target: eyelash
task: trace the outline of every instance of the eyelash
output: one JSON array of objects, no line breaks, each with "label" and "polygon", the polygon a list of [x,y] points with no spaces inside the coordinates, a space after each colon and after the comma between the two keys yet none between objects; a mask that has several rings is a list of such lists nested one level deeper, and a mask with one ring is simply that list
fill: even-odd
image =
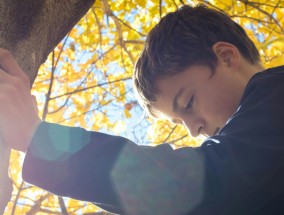
[{"label": "eyelash", "polygon": [[185,108],[185,111],[189,111],[192,107],[193,106],[194,96],[192,96],[187,104]]}]

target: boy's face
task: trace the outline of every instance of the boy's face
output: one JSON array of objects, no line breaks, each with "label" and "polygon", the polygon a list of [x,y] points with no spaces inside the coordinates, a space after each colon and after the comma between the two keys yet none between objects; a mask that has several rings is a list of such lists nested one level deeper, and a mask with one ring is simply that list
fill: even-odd
[{"label": "boy's face", "polygon": [[192,136],[197,136],[200,134],[211,136],[217,133],[219,129],[223,127],[228,119],[237,109],[245,86],[233,70],[224,63],[219,63],[214,72],[207,66],[199,65],[191,66],[186,70],[168,78],[157,80],[156,85],[158,89],[157,101],[152,106],[167,117],[174,123],[183,124],[188,128]]}]

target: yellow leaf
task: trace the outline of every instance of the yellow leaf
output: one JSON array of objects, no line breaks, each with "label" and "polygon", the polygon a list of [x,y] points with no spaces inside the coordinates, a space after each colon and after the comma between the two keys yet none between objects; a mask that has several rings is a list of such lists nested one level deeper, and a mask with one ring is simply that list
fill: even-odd
[{"label": "yellow leaf", "polygon": [[127,118],[131,118],[132,115],[131,115],[130,111],[126,108],[124,109],[124,113],[126,117]]}]

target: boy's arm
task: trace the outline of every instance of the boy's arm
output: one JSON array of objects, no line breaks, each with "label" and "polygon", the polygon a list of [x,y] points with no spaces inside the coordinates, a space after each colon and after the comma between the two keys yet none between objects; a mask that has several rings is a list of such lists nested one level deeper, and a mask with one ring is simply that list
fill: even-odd
[{"label": "boy's arm", "polygon": [[203,196],[205,175],[204,164],[204,159],[201,151],[196,150],[182,151],[175,151],[167,144],[156,147],[138,146],[129,140],[122,137],[83,130],[85,129],[64,126],[43,122],[38,128],[25,157],[23,169],[23,180],[61,196],[67,196],[76,199],[93,202],[98,206],[112,212],[122,214],[161,214],[165,215],[182,214],[193,209],[200,203]]}]

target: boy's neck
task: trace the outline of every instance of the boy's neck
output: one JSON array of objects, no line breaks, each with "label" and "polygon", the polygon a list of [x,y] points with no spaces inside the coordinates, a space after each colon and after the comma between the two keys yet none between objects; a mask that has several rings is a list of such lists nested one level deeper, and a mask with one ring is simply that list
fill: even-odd
[{"label": "boy's neck", "polygon": [[259,63],[257,64],[251,64],[249,63],[245,60],[243,60],[239,68],[239,72],[242,77],[243,82],[245,86],[247,85],[249,81],[256,73],[261,72],[266,69]]}]

